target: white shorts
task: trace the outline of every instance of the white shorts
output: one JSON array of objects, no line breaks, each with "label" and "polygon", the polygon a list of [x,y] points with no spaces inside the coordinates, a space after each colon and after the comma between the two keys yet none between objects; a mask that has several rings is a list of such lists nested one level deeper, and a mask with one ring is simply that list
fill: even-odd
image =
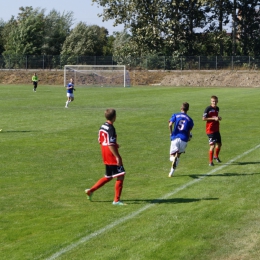
[{"label": "white shorts", "polygon": [[173,154],[177,152],[178,153],[184,153],[187,146],[187,142],[183,141],[179,138],[177,138],[171,141],[170,150],[170,154]]},{"label": "white shorts", "polygon": [[68,97],[74,98],[74,94],[72,93],[67,93],[67,97],[70,98]]}]

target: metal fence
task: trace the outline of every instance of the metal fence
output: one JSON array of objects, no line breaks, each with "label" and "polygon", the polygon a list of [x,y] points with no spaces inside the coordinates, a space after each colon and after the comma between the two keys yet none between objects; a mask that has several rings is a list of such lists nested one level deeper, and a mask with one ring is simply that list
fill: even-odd
[{"label": "metal fence", "polygon": [[129,57],[125,58],[118,58],[110,56],[63,56],[59,55],[55,56],[47,55],[0,55],[0,69],[44,69],[54,70],[63,69],[65,64],[76,65],[127,65],[128,69],[162,70],[258,70],[260,67],[260,57],[242,56],[229,56],[225,57],[217,56],[181,56],[177,57],[169,56],[156,56],[158,55],[136,58]]}]

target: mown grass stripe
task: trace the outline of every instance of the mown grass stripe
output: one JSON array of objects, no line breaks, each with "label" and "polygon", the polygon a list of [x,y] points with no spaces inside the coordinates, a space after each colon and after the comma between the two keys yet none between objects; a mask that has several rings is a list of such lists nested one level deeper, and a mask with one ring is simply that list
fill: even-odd
[{"label": "mown grass stripe", "polygon": [[260,148],[260,144],[258,144],[258,145],[251,149],[237,156],[226,163],[220,166],[213,169],[207,173],[198,178],[191,181],[184,185],[183,185],[171,192],[158,199],[154,200],[154,203],[152,203],[143,207],[136,211],[126,216],[125,217],[113,222],[110,224],[92,233],[91,234],[81,238],[81,239],[74,243],[73,243],[57,252],[47,259],[48,260],[52,260],[56,259],[62,255],[63,254],[70,251],[75,248],[81,244],[82,244],[115,227],[120,224],[125,222],[133,218],[148,209],[154,206],[158,201],[166,199],[173,195],[174,195],[190,186],[191,186],[198,182],[202,180],[206,177],[218,171],[219,171],[228,166],[239,159],[252,152],[259,148]]}]

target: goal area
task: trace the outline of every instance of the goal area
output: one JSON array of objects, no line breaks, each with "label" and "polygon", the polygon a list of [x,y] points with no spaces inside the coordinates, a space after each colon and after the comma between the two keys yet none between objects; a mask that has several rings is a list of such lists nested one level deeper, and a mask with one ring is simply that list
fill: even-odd
[{"label": "goal area", "polygon": [[129,73],[126,69],[125,65],[64,65],[64,86],[66,86],[71,78],[73,78],[75,86],[88,86],[93,87],[91,86],[102,87],[125,87],[130,86],[130,78]]}]

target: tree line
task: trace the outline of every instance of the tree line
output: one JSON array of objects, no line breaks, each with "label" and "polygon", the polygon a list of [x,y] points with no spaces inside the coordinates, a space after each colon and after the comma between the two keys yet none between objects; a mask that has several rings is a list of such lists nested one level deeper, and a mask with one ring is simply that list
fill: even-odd
[{"label": "tree line", "polygon": [[95,25],[89,25],[85,22],[80,22],[73,27],[73,12],[66,12],[60,13],[53,9],[46,15],[44,9],[30,7],[20,7],[18,17],[12,16],[10,20],[6,22],[0,18],[0,54],[4,56],[11,55],[55,55],[78,56],[112,56],[119,62],[123,62],[128,59],[151,55],[176,56],[260,56],[260,13],[259,9],[260,1],[253,0],[151,0],[91,0],[103,8],[102,21],[113,19],[115,25],[123,24],[125,29],[121,32],[115,32],[110,36],[106,28]]}]

